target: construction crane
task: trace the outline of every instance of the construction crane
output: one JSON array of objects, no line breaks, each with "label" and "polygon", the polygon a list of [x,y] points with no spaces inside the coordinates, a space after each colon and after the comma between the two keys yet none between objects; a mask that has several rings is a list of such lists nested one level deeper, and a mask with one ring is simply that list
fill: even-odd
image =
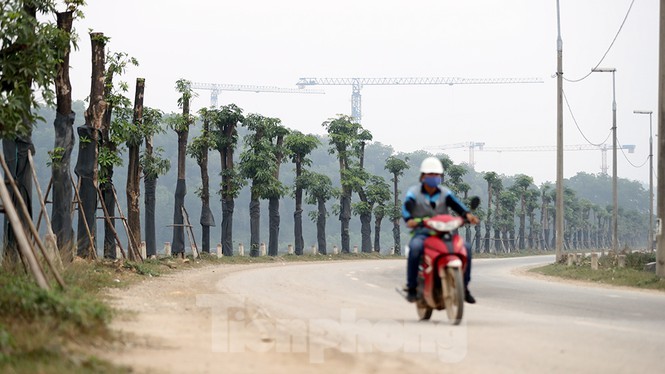
[{"label": "construction crane", "polygon": [[[583,144],[581,145],[564,145],[563,150],[568,151],[601,150],[601,173],[608,175],[607,149],[611,150],[612,146],[604,144],[601,145]],[[521,152],[556,151],[557,147],[555,146],[523,146],[521,147],[486,147],[482,150],[486,151],[501,152]],[[619,149],[626,149],[630,153],[634,153],[636,146],[634,145],[624,145],[619,147]]]},{"label": "construction crane", "polygon": [[[471,167],[475,167],[473,152],[474,148],[480,151],[499,152],[533,152],[556,151],[557,147],[555,146],[523,146],[501,147],[486,147],[485,143],[473,142],[467,142],[440,146],[435,149],[447,149],[467,147],[469,148],[469,164]],[[611,145],[604,144],[600,145],[584,144],[578,145],[564,145],[563,150],[568,151],[601,150],[601,172],[608,175],[607,151],[612,149]],[[618,149],[626,149],[630,153],[634,153],[636,146],[634,145],[623,145]]]},{"label": "construction crane", "polygon": [[485,144],[486,143],[480,142],[465,142],[463,143],[457,143],[445,145],[435,148],[440,150],[460,148],[468,148],[469,152],[469,164],[471,168],[475,168],[474,150],[477,149],[482,150]]},{"label": "construction crane", "polygon": [[217,107],[218,103],[218,97],[221,91],[245,91],[258,93],[260,92],[283,93],[312,94],[324,94],[324,90],[293,88],[283,88],[271,86],[244,85],[230,84],[217,84],[209,83],[191,82],[191,89],[207,90],[211,90],[210,99],[210,107]]},{"label": "construction crane", "polygon": [[503,84],[526,83],[541,83],[544,81],[539,78],[469,78],[447,77],[414,77],[410,78],[300,78],[296,85],[300,88],[315,85],[352,85],[352,94],[351,98],[352,104],[351,112],[353,118],[356,122],[360,123],[362,117],[361,112],[361,90],[363,86],[370,85],[444,85],[467,84]]}]

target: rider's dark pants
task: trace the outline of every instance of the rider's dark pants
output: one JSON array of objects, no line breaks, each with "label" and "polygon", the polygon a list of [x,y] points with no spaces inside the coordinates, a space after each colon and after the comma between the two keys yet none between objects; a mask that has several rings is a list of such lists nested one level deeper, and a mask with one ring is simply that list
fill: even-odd
[{"label": "rider's dark pants", "polygon": [[[418,269],[423,251],[424,247],[424,240],[429,236],[426,234],[415,233],[409,243],[409,250],[407,268],[407,288],[417,288],[417,281]],[[467,265],[464,274],[464,284],[466,288],[470,281],[472,258],[472,250],[469,243],[465,241],[465,246],[467,250]]]}]

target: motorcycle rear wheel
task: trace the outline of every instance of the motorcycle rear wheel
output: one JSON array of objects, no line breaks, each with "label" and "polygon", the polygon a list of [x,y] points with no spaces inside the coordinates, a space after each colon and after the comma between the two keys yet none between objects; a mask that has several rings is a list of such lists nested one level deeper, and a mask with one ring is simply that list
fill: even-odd
[{"label": "motorcycle rear wheel", "polygon": [[445,307],[448,319],[452,321],[454,325],[460,324],[463,316],[464,300],[464,287],[461,269],[457,267],[450,267],[445,269],[445,277],[442,277],[441,282]]}]

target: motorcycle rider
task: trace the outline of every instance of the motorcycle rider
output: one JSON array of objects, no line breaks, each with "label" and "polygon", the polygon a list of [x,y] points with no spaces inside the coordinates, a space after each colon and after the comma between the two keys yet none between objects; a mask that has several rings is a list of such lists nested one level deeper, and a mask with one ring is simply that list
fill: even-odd
[{"label": "motorcycle rider", "polygon": [[[413,303],[417,298],[417,275],[424,247],[424,241],[429,235],[429,229],[419,226],[421,219],[441,214],[448,214],[448,207],[472,224],[479,224],[479,219],[447,188],[441,185],[443,172],[443,165],[437,157],[428,157],[423,160],[420,167],[420,183],[409,188],[406,195],[402,209],[402,214],[407,226],[411,229],[413,235],[409,243],[409,251],[407,263],[407,282],[405,290],[407,293],[406,300]],[[475,303],[475,299],[468,290],[468,284],[470,280],[471,262],[471,249],[469,243],[465,243],[468,259],[464,275],[465,299],[466,303]]]}]

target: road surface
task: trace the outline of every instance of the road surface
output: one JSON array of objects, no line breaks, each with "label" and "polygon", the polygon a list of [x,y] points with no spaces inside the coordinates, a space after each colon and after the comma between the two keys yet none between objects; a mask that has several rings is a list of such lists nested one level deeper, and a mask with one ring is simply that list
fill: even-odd
[{"label": "road surface", "polygon": [[478,301],[475,305],[466,304],[463,323],[458,326],[450,326],[443,311],[435,311],[430,321],[418,321],[414,305],[405,302],[393,289],[404,282],[405,260],[387,260],[216,266],[182,272],[142,283],[127,290],[115,290],[110,293],[119,309],[132,310],[114,323],[114,327],[127,334],[128,344],[101,355],[117,363],[152,372],[353,372],[364,373],[373,372],[556,373],[616,373],[661,372],[659,359],[665,350],[665,293],[629,290],[558,281],[526,273],[525,268],[553,262],[552,255],[509,259],[475,260],[471,288]]}]

